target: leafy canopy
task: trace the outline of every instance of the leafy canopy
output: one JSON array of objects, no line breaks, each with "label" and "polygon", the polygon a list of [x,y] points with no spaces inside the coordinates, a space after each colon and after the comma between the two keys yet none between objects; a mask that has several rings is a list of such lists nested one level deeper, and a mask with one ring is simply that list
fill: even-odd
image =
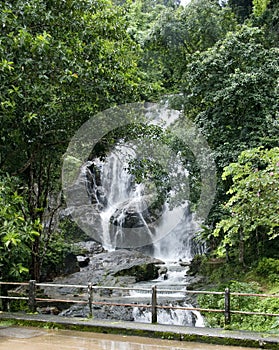
[{"label": "leafy canopy", "polygon": [[23,196],[17,191],[20,189],[18,179],[13,177],[1,175],[0,178],[0,272],[0,279],[5,280],[16,280],[27,275],[30,262],[30,245],[39,234],[40,224],[38,220],[34,223],[26,215],[27,206]]},{"label": "leafy canopy", "polygon": [[228,33],[225,38],[206,51],[196,53],[192,58],[192,62],[188,64],[182,83],[184,94],[183,102],[186,115],[196,122],[201,129],[215,153],[218,166],[221,172],[223,167],[236,160],[241,151],[261,145],[272,146],[277,145],[278,129],[277,122],[278,100],[278,76],[279,72],[278,57],[278,48],[269,47],[263,30],[243,25],[239,31]]},{"label": "leafy canopy", "polygon": [[[17,175],[28,188],[26,194],[28,215],[35,223],[38,218],[43,223],[45,231],[48,235],[52,228],[48,223],[52,221],[54,211],[59,207],[60,195],[60,184],[61,158],[73,134],[83,123],[97,112],[113,105],[140,100],[145,94],[147,85],[138,67],[141,50],[128,34],[124,17],[125,9],[114,5],[110,1],[104,0],[91,1],[81,0],[54,1],[50,0],[0,1],[0,81],[0,107],[1,129],[0,163],[3,170],[8,173]],[[38,279],[42,239],[37,237],[30,248],[33,258],[33,278]],[[151,94],[153,90],[152,84],[148,88]],[[49,242],[48,237],[42,241]]]},{"label": "leafy canopy", "polygon": [[226,245],[233,246],[237,244],[240,237],[245,241],[256,238],[256,234],[262,236],[266,235],[271,239],[276,238],[279,234],[279,217],[278,213],[279,191],[279,148],[277,147],[268,150],[260,147],[253,149],[243,151],[238,158],[238,163],[232,163],[225,168],[222,176],[223,180],[231,179],[232,184],[228,192],[230,199],[225,205],[228,212],[228,216],[220,221],[217,225],[213,233],[214,236],[218,236],[223,232],[222,245],[223,249]]},{"label": "leafy canopy", "polygon": [[193,53],[197,51],[203,51],[214,45],[218,40],[222,39],[227,32],[235,29],[236,25],[236,21],[230,8],[220,6],[217,1],[199,0],[189,2],[186,7],[168,8],[160,14],[149,31],[149,35],[146,39],[145,48],[153,53],[153,59],[160,62],[158,69],[161,69],[161,74],[165,87],[171,91],[180,91],[181,77],[183,75],[187,65],[192,59]]}]

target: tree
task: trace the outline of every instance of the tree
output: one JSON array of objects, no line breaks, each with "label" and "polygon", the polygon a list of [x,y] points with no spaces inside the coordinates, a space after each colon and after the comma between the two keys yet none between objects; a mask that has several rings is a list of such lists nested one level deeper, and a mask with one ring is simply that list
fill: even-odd
[{"label": "tree", "polygon": [[[61,204],[60,185],[60,174],[61,158],[71,137],[80,125],[97,111],[105,109],[112,105],[137,100],[144,98],[147,84],[143,81],[137,65],[141,53],[137,44],[127,34],[123,10],[107,1],[99,0],[97,2],[74,0],[55,2],[51,0],[17,0],[12,3],[8,0],[0,3],[0,12],[2,27],[0,37],[0,110],[1,124],[0,137],[2,142],[0,150],[0,162],[2,169],[10,174],[18,175],[27,186],[28,215],[34,223],[38,218],[44,227],[40,237],[36,237],[32,249],[32,277],[39,280],[41,260],[41,246],[43,241],[47,242],[52,229],[53,217]],[[152,94],[152,85],[147,88]]]},{"label": "tree", "polygon": [[279,15],[279,5],[278,1],[274,0],[267,1],[263,0],[264,1],[258,1],[256,6],[256,1],[254,1],[254,11],[255,15],[253,19],[253,24],[257,26],[263,27],[266,31],[266,35],[271,41],[273,46],[278,47],[279,39],[278,41],[279,35],[279,19],[278,21]]},{"label": "tree", "polygon": [[220,41],[212,48],[204,52],[195,54],[184,75],[182,81],[184,93],[183,102],[186,115],[192,119],[201,129],[215,153],[218,168],[221,173],[223,167],[237,160],[238,156],[243,150],[261,145],[270,146],[277,145],[278,123],[278,75],[279,71],[278,60],[278,48],[269,48],[269,44],[266,40],[264,31],[258,28],[243,26],[239,31],[228,33],[225,39]]},{"label": "tree", "polygon": [[[169,12],[173,13],[174,9],[178,7],[178,2],[170,0],[164,1],[158,0],[154,1],[146,0],[137,0],[126,4],[127,8],[126,21],[127,19],[127,30],[129,34],[142,48],[142,56],[139,65],[144,75],[149,82],[149,86],[156,86],[157,91],[160,93],[159,97],[165,93],[163,87],[163,78],[161,72],[161,63],[159,58],[158,60],[158,53],[152,49],[149,45],[150,34],[154,26],[158,20],[165,12]],[[154,96],[155,100],[157,100],[156,96]]]},{"label": "tree", "polygon": [[279,219],[278,212],[279,190],[279,148],[265,149],[260,147],[244,151],[239,155],[237,163],[232,163],[224,169],[222,179],[225,181],[231,178],[232,184],[228,192],[230,198],[224,207],[228,210],[228,216],[220,221],[217,225],[213,233],[214,236],[222,235],[221,250],[228,246],[233,248],[238,247],[239,262],[244,263],[244,244],[248,242],[252,247],[256,247],[255,251],[259,253],[259,248],[265,238],[274,239],[279,236]]},{"label": "tree", "polygon": [[158,19],[166,11],[172,11],[177,8],[179,4],[175,1],[162,1],[158,0],[154,1],[146,0],[136,0],[127,5],[127,10],[128,30],[129,34],[138,42],[143,46],[149,35],[154,25]]},{"label": "tree", "polygon": [[267,6],[270,2],[270,0],[253,0],[253,14],[256,16],[260,16],[266,11],[267,7]]},{"label": "tree", "polygon": [[171,10],[169,9],[163,12],[151,30],[148,45],[146,42],[146,49],[152,50],[156,56],[157,60],[161,61],[163,79],[165,87],[172,91],[179,92],[180,88],[181,77],[184,73],[188,63],[191,62],[193,54],[198,51],[203,51],[213,46],[216,42],[224,37],[227,32],[235,29],[236,25],[236,21],[230,8],[220,6],[217,1],[196,0],[191,2],[186,6]]},{"label": "tree", "polygon": [[228,184],[221,181],[221,176],[224,167],[237,160],[238,155],[244,150],[260,146],[271,147],[277,146],[278,134],[278,48],[270,47],[270,43],[266,38],[264,30],[243,25],[238,32],[229,32],[225,38],[206,51],[192,55],[192,62],[188,65],[182,80],[184,95],[182,102],[186,116],[192,119],[201,130],[214,153],[218,176],[218,183],[215,202],[207,222],[210,227],[214,227],[224,214],[222,203],[227,200]]},{"label": "tree", "polygon": [[24,191],[20,188],[18,178],[7,176],[1,174],[0,179],[0,270],[1,268],[0,279],[5,281],[18,280],[27,276],[29,270],[31,254],[30,243],[34,242],[35,238],[39,236],[40,226],[39,221],[33,223],[28,217],[27,210],[27,204],[23,196],[17,191],[19,190]]}]

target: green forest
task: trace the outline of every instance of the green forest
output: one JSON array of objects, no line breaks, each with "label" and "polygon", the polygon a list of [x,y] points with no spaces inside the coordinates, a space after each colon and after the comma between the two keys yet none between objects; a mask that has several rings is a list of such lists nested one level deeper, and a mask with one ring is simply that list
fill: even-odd
[{"label": "green forest", "polygon": [[[215,291],[225,285],[236,291],[279,292],[279,71],[279,3],[275,0],[193,0],[182,6],[179,0],[61,0],[5,0],[0,3],[1,28],[0,37],[0,165],[0,281],[42,280],[45,268],[59,266],[66,254],[71,251],[78,229],[73,222],[59,220],[59,212],[65,205],[61,182],[63,156],[71,139],[80,126],[99,112],[115,106],[141,101],[156,102],[166,95],[174,96],[172,104],[198,127],[212,151],[216,165],[217,183],[215,202],[197,237],[209,247],[207,254],[195,257],[199,272],[207,276],[208,283],[213,284]],[[240,328],[261,329],[264,319],[240,317],[234,321]],[[279,303],[264,301],[250,308],[278,313]],[[208,320],[210,325],[220,325],[220,318],[213,316]],[[278,328],[278,321],[271,320],[265,321],[269,328]],[[198,301],[208,308],[213,300],[208,297]],[[198,193],[199,180],[195,185]]]}]

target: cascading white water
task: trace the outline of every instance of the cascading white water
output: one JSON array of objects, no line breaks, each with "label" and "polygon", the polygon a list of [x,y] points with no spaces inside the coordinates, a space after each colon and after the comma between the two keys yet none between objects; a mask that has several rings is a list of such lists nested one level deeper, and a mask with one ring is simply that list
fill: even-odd
[{"label": "cascading white water", "polygon": [[[109,225],[111,217],[118,208],[118,206],[124,202],[134,199],[135,195],[134,191],[132,189],[132,181],[131,177],[125,170],[123,166],[115,153],[111,153],[101,165],[101,181],[104,193],[106,200],[106,207],[100,213],[101,218],[102,222],[102,226],[103,246],[107,249],[114,249],[117,236],[121,234],[122,222],[124,218],[124,212],[119,218],[119,225],[117,230],[115,233],[115,241],[111,238],[109,230]],[[120,164],[122,165],[120,168]]]},{"label": "cascading white water", "polygon": [[[166,262],[167,274],[167,280],[162,275],[156,280],[140,283],[141,287],[151,290],[151,286],[157,285],[157,302],[163,305],[185,307],[192,307],[190,300],[185,299],[187,292],[186,283],[187,285],[187,277],[185,274],[185,268],[178,263],[174,263]],[[204,327],[204,319],[198,311],[193,310],[165,309],[158,309],[157,311],[157,317],[159,325],[160,324],[185,325],[199,327]],[[151,322],[151,312],[150,308],[136,307],[133,310],[133,317],[136,322],[149,323]],[[151,301],[151,293],[131,291],[130,296],[133,300],[135,299],[145,303]]]},{"label": "cascading white water", "polygon": [[[185,310],[181,310],[169,309],[168,311],[164,310],[159,310],[157,318],[159,324],[180,325],[189,325],[197,327],[204,327],[204,322],[202,317],[199,312],[195,311],[187,312]],[[135,307],[133,311],[133,317],[136,322],[149,323],[151,322],[151,312],[144,310],[144,311],[137,307]],[[183,306],[186,307],[190,307],[191,305],[184,303]]]},{"label": "cascading white water", "polygon": [[[152,233],[142,213],[147,206],[146,200],[146,196],[144,196],[144,185],[135,183],[132,175],[128,173],[127,169],[128,165],[123,155],[131,156],[131,150],[124,147],[120,147],[113,152],[102,162],[98,161],[101,172],[102,191],[106,199],[106,204],[103,210],[100,211],[100,215],[102,224],[102,242],[104,247],[109,250],[112,250],[118,247],[118,243],[122,244],[125,240],[124,229],[125,220],[131,211],[137,213],[139,221],[144,228],[144,232],[150,236],[150,240],[152,240]],[[113,220],[114,225],[111,224]]]},{"label": "cascading white water", "polygon": [[[200,184],[200,197],[196,209],[197,217],[204,219],[207,215],[213,202],[216,182],[214,159],[207,143],[200,132],[186,116],[176,110],[168,109],[172,98],[168,95],[158,104],[144,103],[120,106],[94,116],[77,131],[68,147],[63,164],[63,187],[68,208],[66,214],[70,214],[79,227],[89,236],[109,250],[122,248],[136,249],[166,261],[191,260],[193,253],[193,238],[198,227],[188,207],[190,185],[187,170],[192,170]],[[112,130],[119,144],[106,155],[106,159],[92,159],[92,154],[98,154],[106,137],[111,141]],[[129,167],[143,183],[138,185],[126,169]],[[169,274],[168,278],[176,280],[178,274]],[[136,161],[128,162],[134,156]],[[125,130],[125,136],[122,140],[121,136]],[[86,165],[82,163],[90,158]],[[195,172],[199,168],[199,175]]]},{"label": "cascading white water", "polygon": [[[161,259],[165,261],[176,261],[182,259],[187,261],[191,260],[193,256],[192,251],[192,240],[199,227],[198,223],[193,220],[193,215],[189,213],[188,204],[181,207],[173,210],[177,212],[178,219],[178,223],[176,227],[160,240],[154,244],[154,257]],[[167,209],[161,224],[158,228],[159,231],[161,226],[168,226],[169,216],[173,219],[174,215],[169,209]]]},{"label": "cascading white water", "polygon": [[[199,227],[189,210],[187,202],[171,209],[169,204],[165,203],[156,222],[147,222],[148,202],[144,184],[136,184],[132,175],[127,171],[129,159],[135,156],[130,148],[117,147],[103,161],[95,159],[93,162],[100,171],[99,187],[94,180],[92,185],[100,188],[93,190],[100,208],[100,212],[102,235],[102,245],[109,250],[113,250],[119,247],[123,248],[123,241],[125,244],[127,223],[130,219],[128,228],[132,230],[132,224],[137,227],[143,228],[142,232],[148,236],[149,250],[150,255],[150,247],[152,243],[152,256],[168,262],[167,281],[161,278],[151,283],[163,287],[174,289],[174,293],[166,296],[161,294],[170,305],[177,305],[177,299],[180,306],[190,306],[189,303],[183,301],[184,295],[175,292],[175,289],[185,289],[185,270],[177,263],[179,260],[188,261],[192,260],[192,240]],[[199,312],[173,309],[165,310],[158,309],[158,322],[164,324],[203,326],[203,320]],[[143,309],[135,307],[133,311],[134,320],[140,322],[150,322],[151,314],[149,309]],[[141,293],[136,295],[132,293],[130,297],[148,300],[150,296]],[[98,198],[98,192],[101,193],[102,201]],[[141,246],[135,244],[135,248]],[[176,264],[169,263],[176,262]]]},{"label": "cascading white water", "polygon": [[[136,184],[132,175],[127,171],[129,159],[135,156],[130,148],[118,147],[111,152],[104,161],[94,160],[95,164],[100,169],[100,179],[102,190],[102,197],[105,198],[105,203],[100,211],[102,238],[102,244],[107,250],[112,250],[118,247],[125,247],[125,239],[128,237],[123,233],[127,227],[127,218],[131,217],[136,222],[132,222],[135,228],[142,227],[141,233],[148,238],[138,239],[139,243],[143,242],[142,246],[153,244],[153,253],[154,257],[165,260],[177,261],[178,259],[191,260],[192,256],[192,240],[199,227],[189,210],[187,202],[170,209],[169,205],[167,202],[161,210],[161,215],[155,221],[147,223],[146,214],[148,210],[148,202],[144,184]],[[139,244],[134,247],[139,247],[142,245]],[[132,225],[127,228],[133,229]],[[95,196],[98,202],[98,195]]]}]

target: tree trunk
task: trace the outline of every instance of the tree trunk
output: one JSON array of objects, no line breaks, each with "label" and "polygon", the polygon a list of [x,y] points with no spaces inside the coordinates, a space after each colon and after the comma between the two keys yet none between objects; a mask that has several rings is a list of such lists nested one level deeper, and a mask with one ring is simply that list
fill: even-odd
[{"label": "tree trunk", "polygon": [[240,234],[239,249],[239,263],[244,266],[245,266],[244,258],[245,252],[245,248],[244,241],[242,233]]},{"label": "tree trunk", "polygon": [[41,269],[41,261],[39,253],[40,249],[40,237],[36,237],[32,247],[32,258],[30,271],[31,279],[38,281],[40,281]]}]

